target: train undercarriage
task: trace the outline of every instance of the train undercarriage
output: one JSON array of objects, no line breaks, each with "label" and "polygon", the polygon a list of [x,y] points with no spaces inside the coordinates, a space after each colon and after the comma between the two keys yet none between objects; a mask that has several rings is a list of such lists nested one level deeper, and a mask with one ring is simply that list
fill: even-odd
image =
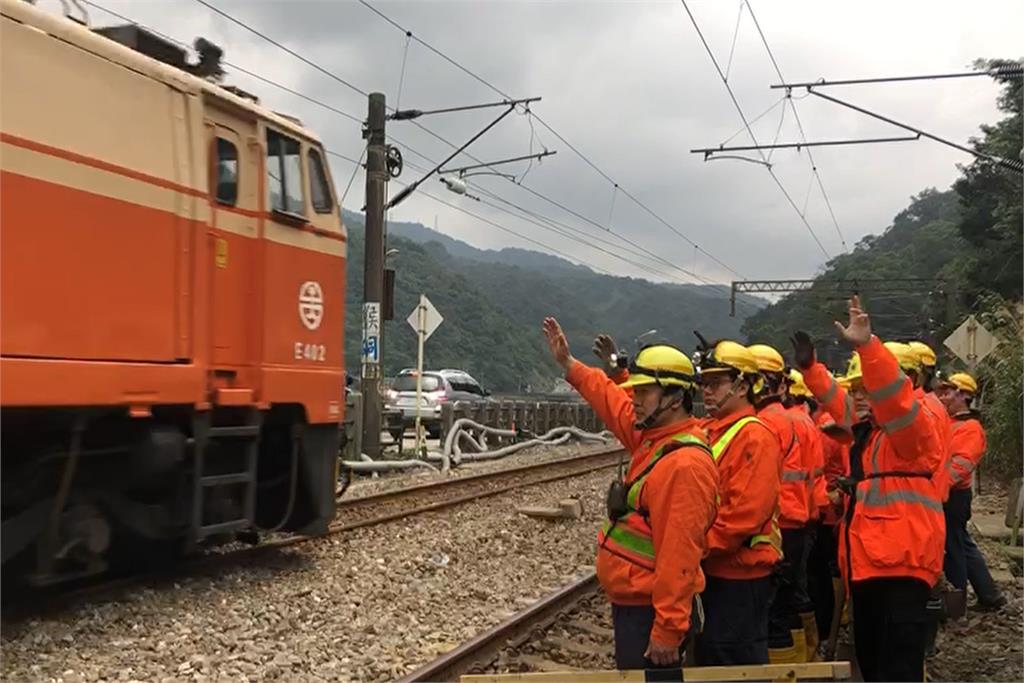
[{"label": "train undercarriage", "polygon": [[2,557],[4,582],[15,581],[38,586],[56,584],[106,572],[164,565],[205,545],[257,538],[260,532],[288,531],[312,535],[324,533],[333,516],[339,433],[337,425],[308,425],[299,406],[276,406],[267,412],[243,407],[197,412],[185,407],[153,408],[150,415],[132,418],[122,409],[5,409],[0,416],[0,505],[2,509]]}]

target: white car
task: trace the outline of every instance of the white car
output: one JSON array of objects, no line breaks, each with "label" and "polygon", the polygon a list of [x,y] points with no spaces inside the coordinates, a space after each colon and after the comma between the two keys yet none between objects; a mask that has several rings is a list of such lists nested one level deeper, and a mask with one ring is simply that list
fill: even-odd
[{"label": "white car", "polygon": [[[444,404],[457,401],[472,402],[487,401],[489,395],[472,376],[462,371],[451,369],[445,369],[437,371],[423,371],[420,408],[421,420],[429,434],[435,438],[441,434],[441,409]],[[405,426],[414,426],[416,415],[417,371],[412,369],[406,369],[397,375],[386,395],[386,407],[401,409]]]}]

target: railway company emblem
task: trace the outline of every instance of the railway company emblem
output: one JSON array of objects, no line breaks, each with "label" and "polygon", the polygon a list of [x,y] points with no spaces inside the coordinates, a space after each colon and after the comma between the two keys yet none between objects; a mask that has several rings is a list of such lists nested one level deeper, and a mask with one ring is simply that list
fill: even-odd
[{"label": "railway company emblem", "polygon": [[315,281],[307,281],[300,286],[299,297],[299,316],[305,327],[310,330],[316,330],[320,325],[322,321],[324,305],[321,285]]}]

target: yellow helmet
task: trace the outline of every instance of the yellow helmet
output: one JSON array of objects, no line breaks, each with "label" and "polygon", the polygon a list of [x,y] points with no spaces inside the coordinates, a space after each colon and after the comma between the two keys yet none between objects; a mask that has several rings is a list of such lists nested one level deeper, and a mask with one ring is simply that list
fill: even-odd
[{"label": "yellow helmet", "polygon": [[623,388],[643,385],[678,386],[688,389],[696,387],[695,370],[692,362],[682,351],[669,345],[659,344],[643,348],[629,366],[629,379],[618,386]]},{"label": "yellow helmet", "polygon": [[744,374],[757,375],[759,371],[757,360],[752,352],[746,347],[734,341],[725,340],[719,342],[711,349],[698,353],[698,359],[699,369],[702,374],[734,370]]},{"label": "yellow helmet", "polygon": [[718,341],[713,348],[704,348],[695,354],[699,375],[703,375],[722,372],[737,371],[743,376],[750,378],[752,391],[758,395],[764,387],[764,380],[760,374],[756,357],[748,348],[736,342],[728,340]]},{"label": "yellow helmet", "polygon": [[799,396],[811,398],[813,396],[805,382],[801,372],[795,369],[791,369],[788,376],[789,384],[789,394],[792,396]]},{"label": "yellow helmet", "polygon": [[750,352],[754,355],[758,369],[763,372],[782,373],[785,368],[785,363],[783,357],[777,350],[770,346],[762,344],[755,344],[747,347]]},{"label": "yellow helmet", "polygon": [[860,381],[862,378],[862,372],[860,356],[857,352],[854,352],[851,357],[848,363],[846,372],[841,379],[847,383],[843,388],[848,388],[855,381]]},{"label": "yellow helmet", "polygon": [[970,375],[966,373],[956,373],[941,381],[942,385],[955,387],[957,389],[973,395],[977,393],[978,386],[976,380]]},{"label": "yellow helmet", "polygon": [[889,350],[896,359],[900,368],[906,371],[920,372],[922,368],[922,364],[919,356],[909,344],[889,341],[884,343],[885,348]]},{"label": "yellow helmet", "polygon": [[931,347],[924,343],[919,341],[911,341],[907,344],[916,355],[921,365],[927,368],[934,368],[937,364],[937,358],[935,353]]}]

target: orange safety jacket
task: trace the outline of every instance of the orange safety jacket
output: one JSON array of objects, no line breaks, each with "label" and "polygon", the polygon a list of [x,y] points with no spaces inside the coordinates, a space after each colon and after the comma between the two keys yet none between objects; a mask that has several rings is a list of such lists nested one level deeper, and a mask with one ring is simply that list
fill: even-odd
[{"label": "orange safety jacket", "polygon": [[[873,422],[858,424],[850,455],[851,492],[848,496],[839,537],[839,564],[846,582],[889,577],[913,577],[934,586],[942,570],[945,528],[941,491],[933,476],[943,459],[941,442],[932,420],[914,394],[910,381],[899,368],[895,357],[873,335],[870,341],[857,349],[861,359],[864,386],[871,404]],[[852,399],[819,362],[803,373],[806,384],[822,406],[845,428],[851,428],[854,413]]]},{"label": "orange safety jacket", "polygon": [[[650,639],[665,646],[678,646],[689,630],[693,597],[703,591],[706,582],[700,563],[706,552],[706,534],[714,519],[719,475],[709,451],[706,433],[696,418],[642,431],[635,429],[636,418],[630,395],[601,371],[576,361],[565,376],[632,456],[626,479],[629,489],[630,512],[614,528],[608,525],[598,534],[597,577],[612,605],[652,605],[656,613]],[[670,451],[667,446],[683,446]]]},{"label": "orange safety jacket", "polygon": [[787,410],[793,418],[793,422],[802,455],[804,459],[804,469],[808,474],[805,490],[809,521],[816,521],[820,519],[823,508],[829,505],[825,475],[824,436],[812,418],[806,404],[795,404]]},{"label": "orange safety jacket", "polygon": [[703,565],[706,575],[727,579],[754,579],[769,576],[782,557],[781,534],[778,524],[781,460],[779,441],[768,427],[757,419],[752,406],[727,415],[705,421],[720,476],[720,499],[717,516],[707,536],[708,554]]},{"label": "orange safety jacket", "polygon": [[947,475],[952,490],[963,490],[972,488],[974,471],[979,464],[986,450],[987,444],[985,431],[974,411],[967,411],[953,416],[952,427],[952,455],[947,466]]},{"label": "orange safety jacket", "polygon": [[933,421],[942,444],[942,459],[939,469],[936,473],[935,481],[942,495],[943,502],[947,501],[951,485],[948,468],[952,452],[952,421],[940,399],[932,392],[925,392],[923,388],[915,388],[915,397],[920,400]]},{"label": "orange safety jacket", "polygon": [[808,497],[807,492],[810,474],[805,461],[804,449],[805,445],[801,443],[794,423],[793,415],[784,407],[779,399],[773,397],[768,404],[757,407],[757,418],[770,428],[778,439],[782,456],[781,481],[779,499],[779,524],[782,528],[793,529],[805,527],[809,519]]},{"label": "orange safety jacket", "polygon": [[[826,495],[837,490],[839,479],[849,475],[849,434],[844,438],[840,437],[831,429],[836,423],[833,417],[826,411],[820,411],[817,420],[817,425],[821,431],[822,445],[825,461],[824,472]],[[827,525],[832,526],[839,524],[842,515],[843,507],[842,502],[834,504],[828,499],[822,510],[822,522]]]}]

